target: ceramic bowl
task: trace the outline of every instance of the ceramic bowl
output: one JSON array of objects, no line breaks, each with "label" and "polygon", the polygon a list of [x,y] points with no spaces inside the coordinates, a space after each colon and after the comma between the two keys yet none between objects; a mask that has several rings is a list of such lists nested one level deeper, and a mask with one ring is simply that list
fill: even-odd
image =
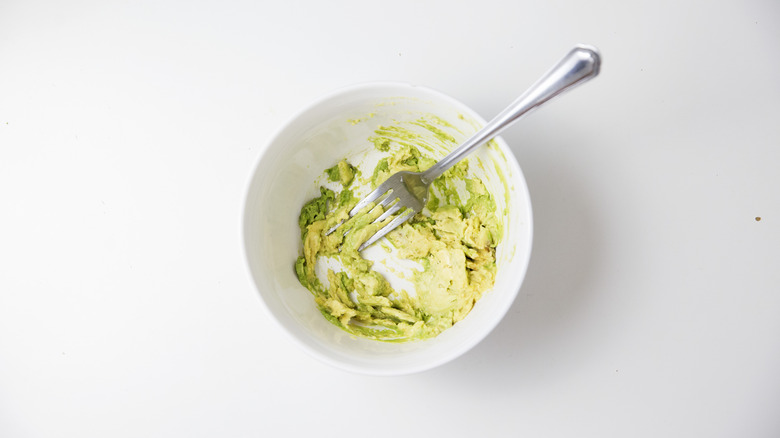
[{"label": "ceramic bowl", "polygon": [[467,106],[444,94],[425,87],[383,82],[356,85],[338,90],[309,105],[283,126],[262,151],[247,188],[243,221],[243,235],[248,269],[269,315],[293,341],[317,359],[345,370],[372,375],[396,375],[422,371],[441,365],[463,354],[483,340],[500,321],[512,304],[522,283],[530,257],[532,234],[532,220],[530,198],[521,169],[507,145],[500,137],[472,153],[468,159],[479,160],[480,177],[494,196],[503,217],[504,236],[496,251],[497,272],[494,288],[483,296],[464,319],[431,340],[391,343],[355,337],[327,321],[316,307],[312,294],[298,283],[293,266],[301,250],[298,216],[302,205],[318,193],[317,181],[321,179],[324,170],[343,158],[362,156],[375,147],[369,140],[376,128],[423,115],[434,116],[451,125],[459,143],[484,125],[484,120]]}]

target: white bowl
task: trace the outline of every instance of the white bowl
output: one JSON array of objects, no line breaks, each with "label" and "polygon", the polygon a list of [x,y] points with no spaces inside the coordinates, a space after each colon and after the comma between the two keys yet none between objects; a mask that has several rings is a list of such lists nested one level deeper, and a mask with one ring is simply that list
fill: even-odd
[{"label": "white bowl", "polygon": [[507,205],[507,214],[504,218],[504,236],[497,250],[497,274],[494,288],[483,296],[465,318],[433,339],[400,343],[390,343],[354,337],[326,320],[316,306],[312,294],[297,281],[293,266],[301,247],[298,217],[302,205],[317,194],[316,182],[325,169],[341,159],[374,147],[367,140],[378,126],[417,114],[433,114],[457,127],[465,133],[461,141],[485,123],[475,112],[451,97],[425,87],[383,82],[362,84],[338,90],[307,107],[281,129],[262,152],[247,189],[243,229],[246,254],[249,270],[268,312],[297,344],[317,359],[345,370],[374,375],[397,375],[422,371],[445,363],[463,354],[482,340],[498,324],[512,304],[522,283],[530,257],[532,234],[532,218],[529,194],[520,167],[505,142],[498,137],[492,146],[483,146],[473,153],[486,167],[483,181],[496,199],[500,211]]}]

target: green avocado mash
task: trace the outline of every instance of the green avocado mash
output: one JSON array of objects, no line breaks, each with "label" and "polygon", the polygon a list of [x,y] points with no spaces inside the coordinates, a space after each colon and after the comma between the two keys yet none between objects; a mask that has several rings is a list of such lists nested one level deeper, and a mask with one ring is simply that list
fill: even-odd
[{"label": "green avocado mash", "polygon": [[328,176],[329,180],[335,182],[340,182],[344,187],[348,187],[353,180],[355,175],[356,168],[346,162],[346,160],[341,160],[337,165],[325,171]]},{"label": "green avocado mash", "polygon": [[[493,287],[496,274],[496,248],[502,238],[502,224],[493,198],[479,179],[470,175],[467,161],[462,161],[435,181],[426,208],[410,220],[387,235],[387,240],[396,250],[397,257],[416,262],[421,267],[405,278],[414,285],[415,291],[395,290],[387,279],[372,268],[373,262],[362,257],[357,248],[387,222],[372,223],[382,212],[381,207],[367,209],[351,218],[347,214],[358,201],[351,188],[358,181],[373,188],[392,174],[401,170],[424,171],[436,161],[421,153],[415,142],[418,135],[399,126],[378,128],[370,141],[385,155],[365,180],[359,181],[357,168],[343,160],[325,172],[329,181],[341,183],[340,193],[321,186],[320,196],[307,202],[301,210],[299,218],[303,247],[302,255],[296,260],[294,268],[300,283],[311,292],[320,311],[331,322],[352,334],[376,340],[398,342],[432,338],[465,317],[479,298]],[[430,131],[441,142],[455,142],[438,119],[427,119],[414,123]],[[326,281],[321,281],[314,268],[325,259],[336,259],[343,267],[342,271],[327,270]],[[347,218],[346,222],[335,233],[324,235],[328,229]],[[420,142],[420,148],[431,150]]]}]

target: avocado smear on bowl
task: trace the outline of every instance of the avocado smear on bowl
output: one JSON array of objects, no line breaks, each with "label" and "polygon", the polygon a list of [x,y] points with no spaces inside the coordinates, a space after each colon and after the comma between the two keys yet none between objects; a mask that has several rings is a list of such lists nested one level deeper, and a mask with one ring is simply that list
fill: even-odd
[{"label": "avocado smear on bowl", "polygon": [[[389,147],[390,141],[382,139],[381,135],[370,139],[384,156],[366,179],[361,178],[361,170],[344,160],[324,171],[328,181],[339,183],[340,191],[320,186],[320,196],[307,202],[300,211],[299,220],[303,250],[293,266],[298,279],[313,295],[316,305],[327,320],[353,335],[381,341],[398,342],[421,340],[434,337],[464,318],[483,294],[493,287],[496,274],[496,248],[502,237],[502,222],[493,198],[481,180],[469,173],[469,160],[463,160],[435,181],[425,209],[387,235],[387,242],[395,248],[396,257],[417,263],[420,267],[404,278],[414,285],[414,292],[394,289],[384,276],[371,267],[375,263],[362,257],[357,248],[387,222],[371,224],[382,212],[381,206],[367,209],[347,220],[336,232],[326,235],[326,231],[348,217],[348,213],[360,199],[352,193],[358,183],[373,188],[397,171],[423,171],[435,163],[434,159],[426,157],[412,141],[396,141],[394,148]],[[327,281],[321,281],[314,268],[325,259],[337,260],[343,270],[327,269]],[[380,241],[387,251],[391,251],[387,244]]]}]

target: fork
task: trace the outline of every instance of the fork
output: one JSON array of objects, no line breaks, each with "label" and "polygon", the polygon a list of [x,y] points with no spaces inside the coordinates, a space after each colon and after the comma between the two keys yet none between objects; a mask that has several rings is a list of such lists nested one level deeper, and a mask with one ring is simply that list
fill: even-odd
[{"label": "fork", "polygon": [[[359,246],[358,251],[362,251],[408,220],[421,211],[426,204],[430,185],[433,181],[479,146],[490,140],[527,113],[562,93],[598,75],[601,62],[599,51],[595,47],[583,45],[577,45],[525,92],[469,139],[428,169],[422,172],[401,171],[394,174],[356,204],[349,214],[350,218],[371,204],[378,201],[376,205],[387,209],[371,223],[380,223],[398,213],[400,213]],[[326,235],[335,232],[347,219],[327,230]]]}]

